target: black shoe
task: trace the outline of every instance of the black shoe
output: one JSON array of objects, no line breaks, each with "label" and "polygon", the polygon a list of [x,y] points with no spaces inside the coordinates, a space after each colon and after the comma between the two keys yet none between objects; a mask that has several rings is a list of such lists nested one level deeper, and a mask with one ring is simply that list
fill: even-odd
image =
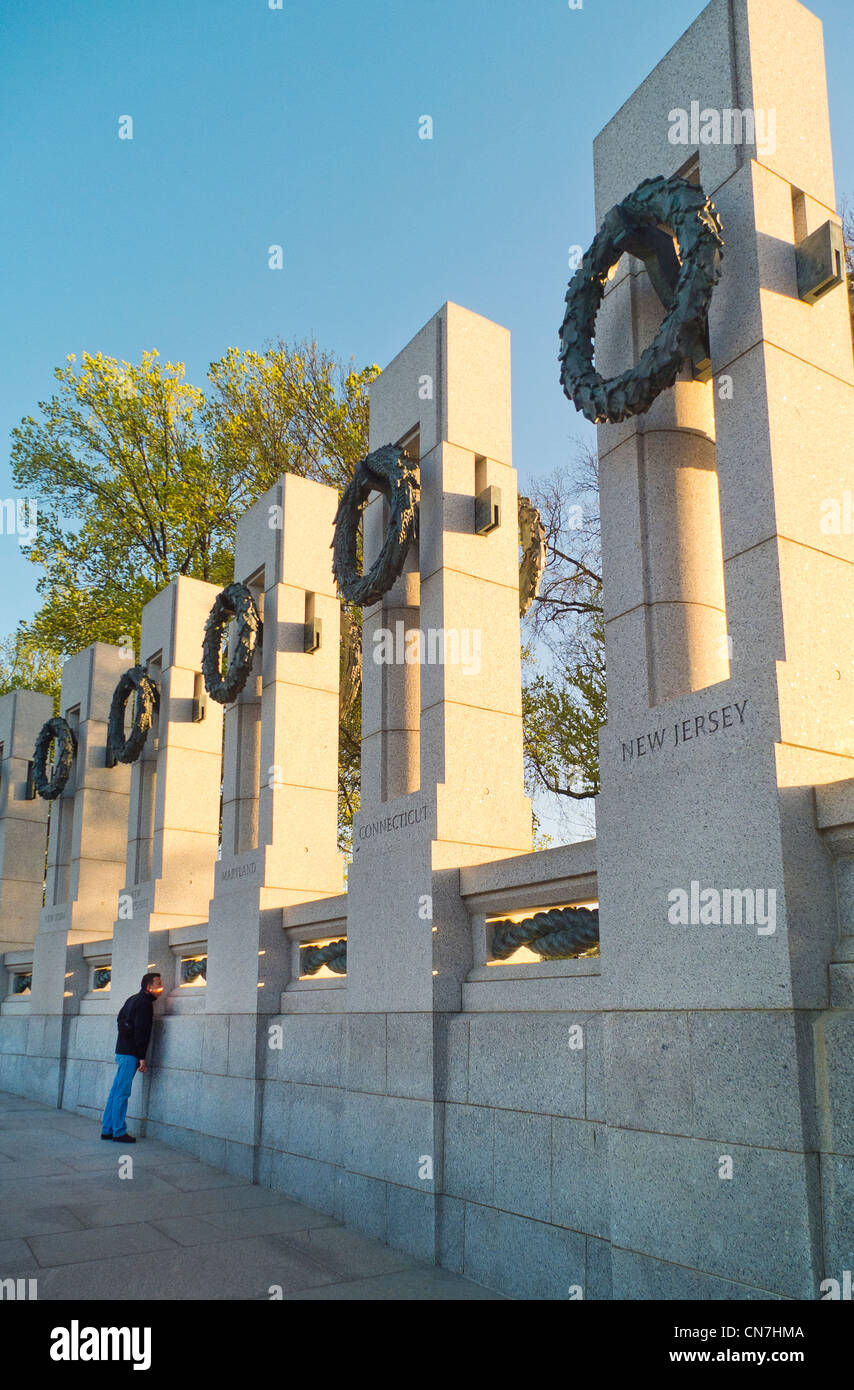
[{"label": "black shoe", "polygon": [[109,1141],[113,1139],[113,1135],[109,1134],[101,1133],[100,1139]]},{"label": "black shoe", "polygon": [[133,1143],[137,1142],[135,1137],[128,1133],[118,1136],[112,1136],[113,1142],[128,1143]]}]

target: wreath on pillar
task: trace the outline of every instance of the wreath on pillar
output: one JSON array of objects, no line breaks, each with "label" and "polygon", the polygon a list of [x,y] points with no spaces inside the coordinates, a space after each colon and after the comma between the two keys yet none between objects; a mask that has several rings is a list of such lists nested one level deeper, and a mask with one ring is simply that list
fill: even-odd
[{"label": "wreath on pillar", "polygon": [[[154,714],[159,706],[159,693],[156,685],[143,665],[136,665],[123,674],[113,693],[108,720],[107,737],[107,759],[113,763],[133,763],[139,758],[151,728]],[[125,714],[128,698],[135,693],[132,728],[125,738]]]},{"label": "wreath on pillar", "polygon": [[[232,583],[224,588],[217,596],[205,625],[202,661],[202,669],[205,687],[212,699],[223,705],[233,702],[244,688],[250,673],[257,648],[262,636],[262,623],[256,602],[249,588],[241,583]],[[226,626],[233,619],[237,620],[238,628],[225,675],[221,671],[223,637]]]},{"label": "wreath on pillar", "polygon": [[[45,800],[53,800],[59,797],[67,784],[77,747],[75,736],[68,722],[63,718],[57,716],[47,721],[39,732],[34,746],[33,759],[32,785],[37,794]],[[56,749],[52,773],[49,779],[47,773],[47,764],[51,746],[55,741]]]},{"label": "wreath on pillar", "polygon": [[[609,211],[569,285],[560,337],[561,384],[567,397],[593,423],[616,422],[647,411],[661,391],[673,385],[681,364],[695,356],[702,357],[710,299],[719,277],[723,238],[719,214],[702,189],[677,176],[644,180],[634,192]],[[609,273],[625,251],[642,257],[667,312],[656,336],[633,368],[612,379],[603,379],[592,364],[595,323]],[[672,237],[661,230],[660,223],[670,229]],[[678,258],[673,245],[673,236],[678,246]]]},{"label": "wreath on pillar", "polygon": [[[417,537],[418,515],[417,501],[419,489],[417,468],[396,445],[385,445],[374,451],[356,465],[354,474],[340,500],[336,514],[333,543],[333,573],[342,596],[348,601],[364,606],[376,603],[390,589],[401,574],[410,544]],[[362,576],[358,572],[358,531],[364,506],[373,491],[381,491],[389,502],[390,518],[381,549],[373,564]]]}]

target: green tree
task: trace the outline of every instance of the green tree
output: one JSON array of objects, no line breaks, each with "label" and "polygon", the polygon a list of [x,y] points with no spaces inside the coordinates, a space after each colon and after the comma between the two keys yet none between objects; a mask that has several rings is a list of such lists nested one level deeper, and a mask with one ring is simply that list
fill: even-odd
[{"label": "green tree", "polygon": [[78,367],[73,356],[55,374],[59,390],[40,406],[41,418],[27,417],[13,432],[11,457],[15,486],[38,501],[38,531],[27,555],[44,570],[37,587],[43,601],[33,620],[21,629],[29,641],[47,652],[69,655],[94,641],[138,640],[141,607],[176,575],[189,575],[216,583],[228,582],[235,521],[247,500],[243,479],[225,452],[210,443],[203,392],[185,382],[182,364],[160,366],[156,352],[147,352],[139,366],[84,352]]},{"label": "green tree", "polygon": [[[42,602],[32,622],[22,624],[14,641],[30,663],[7,661],[7,669],[25,670],[57,697],[62,659],[95,641],[128,640],[137,647],[142,606],[177,574],[225,585],[232,578],[235,527],[238,516],[286,471],[343,488],[367,448],[367,384],[378,372],[376,365],[354,372],[312,343],[288,345],[280,341],[263,353],[230,350],[210,368],[206,392],[186,382],[183,364],[160,364],[156,351],[146,352],[138,365],[86,352],[55,371],[58,390],[12,432],[12,468],[17,489],[38,501],[38,531],[27,555],[44,570],[38,585]],[[358,805],[360,707],[353,695],[353,667],[360,654],[360,616],[347,613],[342,661],[350,697],[342,710],[340,804],[343,836]]]},{"label": "green tree", "polygon": [[62,657],[56,653],[42,649],[35,645],[21,632],[0,639],[0,696],[17,689],[31,690],[51,695],[54,699],[56,708],[62,668]]}]

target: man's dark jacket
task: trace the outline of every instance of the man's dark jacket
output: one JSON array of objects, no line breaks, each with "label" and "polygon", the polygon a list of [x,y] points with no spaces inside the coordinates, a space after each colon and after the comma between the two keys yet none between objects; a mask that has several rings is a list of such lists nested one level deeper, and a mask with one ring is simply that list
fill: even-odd
[{"label": "man's dark jacket", "polygon": [[117,1017],[118,1029],[116,1047],[116,1054],[134,1056],[144,1061],[149,1042],[152,1028],[154,997],[142,989],[136,994],[126,1000]]}]

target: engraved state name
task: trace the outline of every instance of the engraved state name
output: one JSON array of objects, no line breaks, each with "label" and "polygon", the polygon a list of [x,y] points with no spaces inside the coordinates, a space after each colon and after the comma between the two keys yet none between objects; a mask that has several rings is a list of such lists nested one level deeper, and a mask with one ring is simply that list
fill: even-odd
[{"label": "engraved state name", "polygon": [[621,741],[622,761],[626,762],[661,751],[664,747],[674,747],[694,740],[713,735],[728,728],[745,724],[745,709],[748,702],[746,698],[740,702],[736,701],[711,711],[681,720],[635,737],[627,742]]},{"label": "engraved state name", "polygon": [[363,842],[368,841],[377,836],[408,827],[426,820],[428,811],[426,802],[424,805],[375,819],[360,826],[358,830],[358,840]]},{"label": "engraved state name", "polygon": [[238,865],[222,870],[221,875],[221,880],[225,882],[256,874],[258,867],[257,861],[250,861],[249,863]]}]

